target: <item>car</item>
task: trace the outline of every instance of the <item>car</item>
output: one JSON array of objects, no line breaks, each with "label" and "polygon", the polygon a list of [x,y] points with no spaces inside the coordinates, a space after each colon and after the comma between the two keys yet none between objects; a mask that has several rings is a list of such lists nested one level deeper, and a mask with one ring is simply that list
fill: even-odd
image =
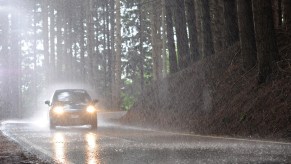
[{"label": "car", "polygon": [[90,96],[86,90],[82,89],[62,89],[60,90],[56,90],[53,95],[51,101],[48,100],[44,102],[49,106],[49,125],[50,129],[54,129],[58,126],[65,126],[86,125],[91,125],[91,129],[97,129],[98,124],[97,117],[97,113],[96,104],[99,100],[92,100]]}]

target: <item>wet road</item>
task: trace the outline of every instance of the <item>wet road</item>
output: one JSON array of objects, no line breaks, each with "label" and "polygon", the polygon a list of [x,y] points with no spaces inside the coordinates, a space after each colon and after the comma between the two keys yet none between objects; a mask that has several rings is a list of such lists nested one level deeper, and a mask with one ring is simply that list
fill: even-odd
[{"label": "wet road", "polygon": [[130,163],[136,163],[140,164],[147,163],[157,163],[161,164],[166,163],[291,163],[291,143],[264,141],[249,140],[229,138],[202,136],[191,134],[185,134],[159,131],[125,126],[108,122],[106,118],[119,117],[125,113],[117,112],[119,113],[99,113],[99,126],[98,130],[90,130],[90,128],[85,126],[79,127],[60,127],[56,130],[50,131],[45,124],[40,122],[12,121],[2,123],[1,129],[6,135],[15,140],[31,152],[36,154],[41,158],[57,163],[86,163],[90,164],[99,163],[111,164]]}]

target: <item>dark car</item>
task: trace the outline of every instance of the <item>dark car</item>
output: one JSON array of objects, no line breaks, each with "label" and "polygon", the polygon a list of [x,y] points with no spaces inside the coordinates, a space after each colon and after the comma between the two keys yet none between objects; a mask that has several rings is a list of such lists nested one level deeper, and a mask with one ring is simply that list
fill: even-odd
[{"label": "dark car", "polygon": [[63,126],[86,125],[91,125],[91,129],[97,128],[97,111],[95,105],[98,101],[99,100],[92,100],[90,96],[86,90],[80,89],[64,89],[62,90],[56,90],[54,93],[51,101],[45,101],[45,105],[46,104],[50,106],[49,113],[49,121],[50,129],[55,129],[57,125],[58,126]]}]

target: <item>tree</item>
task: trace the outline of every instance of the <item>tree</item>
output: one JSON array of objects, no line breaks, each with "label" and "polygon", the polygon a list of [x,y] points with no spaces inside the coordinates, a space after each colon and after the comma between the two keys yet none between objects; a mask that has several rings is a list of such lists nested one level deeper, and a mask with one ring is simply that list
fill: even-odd
[{"label": "tree", "polygon": [[160,8],[161,4],[160,1],[154,1],[156,2],[152,2],[151,7],[152,11],[151,12],[151,36],[152,50],[153,68],[153,76],[154,80],[161,80],[162,78],[162,57],[161,59],[162,51],[161,29],[161,24],[160,20],[161,12]]},{"label": "tree", "polygon": [[58,71],[57,72],[58,78],[59,80],[63,80],[63,43],[62,45],[63,39],[63,31],[62,33],[63,25],[63,14],[62,8],[64,7],[63,3],[65,3],[62,1],[58,3],[57,8],[56,27],[57,25],[57,63],[56,61],[57,65],[56,66]]},{"label": "tree", "polygon": [[163,64],[163,77],[166,77],[168,72],[167,65],[167,60],[166,45],[166,20],[165,15],[166,15],[165,11],[166,13],[165,9],[166,11],[165,6],[165,2],[166,4],[165,0],[162,0],[162,43],[163,41],[162,46],[162,55],[163,59],[162,62],[163,60],[162,66]]},{"label": "tree", "polygon": [[256,65],[257,58],[256,53],[256,45],[254,27],[253,23],[252,4],[251,0],[241,0],[237,1],[238,18],[240,41],[241,51],[243,59],[243,66],[245,70],[249,70],[250,69]]},{"label": "tree", "polygon": [[109,84],[110,90],[110,107],[111,109],[114,108],[114,104],[113,100],[114,100],[115,75],[115,46],[114,48],[115,42],[115,7],[115,0],[109,0],[110,10],[110,39],[111,43],[110,47],[111,47],[110,55],[108,63],[110,71],[110,80]]},{"label": "tree", "polygon": [[284,0],[284,13],[285,23],[285,27],[286,31],[290,32],[291,30],[291,1],[289,0]]},{"label": "tree", "polygon": [[[86,5],[85,3],[86,9],[86,15],[87,39],[87,46],[88,62],[89,66],[88,67],[88,81],[90,86],[93,87],[94,85],[94,75],[93,71],[94,69],[93,65],[94,59],[94,29],[93,31],[94,26],[93,22],[92,7],[92,0],[87,0]],[[105,71],[106,73],[106,68]],[[105,40],[105,37],[104,38]],[[106,45],[105,46],[106,48]]]},{"label": "tree", "polygon": [[55,58],[55,25],[56,27],[55,22],[55,12],[54,14],[55,10],[54,7],[53,3],[54,5],[54,0],[51,0],[50,3],[49,9],[50,11],[49,15],[50,19],[50,41],[49,39],[50,43],[50,61],[49,65],[50,67],[50,71],[51,81],[49,82],[53,82],[54,81],[56,77],[55,76],[56,72],[55,63],[56,65]]},{"label": "tree", "polygon": [[211,6],[210,14],[212,17],[212,21],[211,27],[213,35],[213,39],[214,49],[215,53],[216,53],[222,50],[224,46],[224,19],[223,12],[220,12],[224,10],[223,3],[224,0],[211,0]]},{"label": "tree", "polygon": [[282,27],[282,0],[272,0],[273,16],[275,25],[275,29],[278,29]]},{"label": "tree", "polygon": [[187,0],[185,1],[187,12],[187,20],[189,35],[190,49],[190,53],[191,61],[196,61],[200,59],[201,57],[199,53],[198,47],[199,49],[198,40],[198,35],[196,25],[197,24],[196,21],[195,5],[194,0]]},{"label": "tree", "polygon": [[175,19],[175,27],[176,31],[177,43],[178,57],[179,55],[178,62],[179,60],[178,64],[180,69],[186,68],[189,65],[190,61],[189,46],[189,42],[187,33],[186,20],[185,9],[184,0],[175,0],[176,3],[174,9],[175,7],[175,13],[174,11]]},{"label": "tree", "polygon": [[115,2],[116,8],[116,46],[115,65],[115,84],[114,93],[115,91],[114,99],[115,109],[117,110],[121,109],[121,51],[122,47],[121,32],[121,13],[120,8],[121,10],[121,5],[120,0],[116,0]]},{"label": "tree", "polygon": [[237,0],[224,0],[224,9],[225,27],[225,46],[228,47],[232,45],[234,43],[239,40],[238,24],[237,19],[236,1]]},{"label": "tree", "polygon": [[213,40],[212,32],[211,27],[210,13],[209,4],[209,0],[201,0],[202,7],[201,11],[202,19],[202,24],[203,42],[203,47],[204,57],[212,55],[214,53]]},{"label": "tree", "polygon": [[170,73],[172,74],[178,71],[178,67],[176,53],[176,48],[174,40],[173,22],[173,17],[171,5],[171,1],[168,3],[166,3],[166,13],[167,31],[167,37],[168,43],[167,45],[169,53],[169,59]]},{"label": "tree", "polygon": [[21,58],[20,53],[21,53],[20,40],[20,13],[18,12],[15,13],[11,12],[11,34],[10,32],[11,38],[11,45],[10,46],[11,48],[9,56],[9,63],[8,61],[10,68],[9,67],[10,74],[10,78],[8,86],[10,88],[9,90],[11,98],[10,100],[13,100],[13,103],[11,103],[11,110],[16,112],[14,113],[18,118],[22,112],[19,112],[21,105],[21,86],[20,79],[21,71],[20,62]]},{"label": "tree", "polygon": [[42,3],[42,11],[43,27],[43,37],[44,53],[44,60],[45,74],[45,82],[50,81],[49,74],[48,69],[49,71],[49,42],[48,21],[48,2],[47,0],[43,0]]},{"label": "tree", "polygon": [[[1,57],[1,61],[2,77],[10,74],[10,68],[9,47],[9,22],[8,15],[10,15],[6,12],[2,12],[1,14],[0,12],[1,26],[1,31],[2,31],[0,39],[2,48],[0,52]],[[4,114],[7,115],[11,114],[8,112],[12,110],[10,106],[14,102],[10,102],[11,98],[12,98],[10,94],[10,86],[9,88],[10,82],[10,76],[7,77],[3,78],[1,78],[1,91],[2,89],[1,95],[1,99],[3,103],[2,107],[4,111],[0,111]]]},{"label": "tree", "polygon": [[80,42],[79,41],[80,47],[80,61],[81,65],[79,69],[80,69],[81,78],[83,83],[85,83],[87,78],[86,74],[85,63],[85,50],[86,52],[85,45],[85,27],[84,23],[85,21],[85,17],[84,2],[80,2],[81,8],[80,23],[79,21],[80,25],[80,30],[78,34],[79,34]]},{"label": "tree", "polygon": [[278,59],[278,51],[275,33],[274,29],[274,25],[272,17],[272,5],[271,0],[253,0],[252,2],[253,8],[254,22],[256,38],[257,53],[258,65],[258,84],[266,82],[272,71],[272,64],[277,57]]},{"label": "tree", "polygon": [[139,50],[140,56],[139,60],[140,59],[139,63],[140,75],[141,81],[140,79],[141,91],[145,90],[144,89],[145,84],[144,75],[144,50],[143,46],[145,41],[144,29],[145,31],[144,24],[145,15],[144,12],[141,10],[143,9],[141,5],[138,5],[139,15],[139,43],[140,41]]}]

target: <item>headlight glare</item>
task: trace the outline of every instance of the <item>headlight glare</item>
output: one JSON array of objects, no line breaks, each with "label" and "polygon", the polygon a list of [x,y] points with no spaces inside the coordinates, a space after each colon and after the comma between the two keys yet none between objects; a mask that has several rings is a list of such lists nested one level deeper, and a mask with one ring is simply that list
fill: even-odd
[{"label": "headlight glare", "polygon": [[93,106],[88,106],[86,110],[88,113],[94,113],[96,110],[97,109]]},{"label": "headlight glare", "polygon": [[64,112],[64,110],[62,106],[57,106],[55,107],[54,107],[53,111],[55,112],[53,113],[59,114],[63,114]]}]

